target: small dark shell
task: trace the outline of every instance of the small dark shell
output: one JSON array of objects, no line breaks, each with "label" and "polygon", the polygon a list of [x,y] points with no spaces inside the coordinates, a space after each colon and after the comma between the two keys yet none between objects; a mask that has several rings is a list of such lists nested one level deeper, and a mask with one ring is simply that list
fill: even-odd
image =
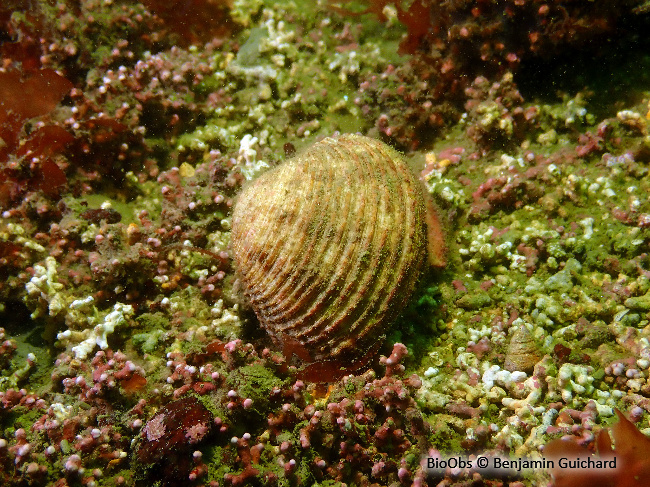
[{"label": "small dark shell", "polygon": [[327,138],[264,174],[243,190],[237,201],[232,220],[232,249],[245,292],[262,326],[281,343],[298,342],[309,352],[312,360],[335,359],[355,360],[383,339],[388,327],[410,297],[427,257],[426,204],[421,186],[399,153],[379,141],[358,135],[344,135],[337,138]]}]

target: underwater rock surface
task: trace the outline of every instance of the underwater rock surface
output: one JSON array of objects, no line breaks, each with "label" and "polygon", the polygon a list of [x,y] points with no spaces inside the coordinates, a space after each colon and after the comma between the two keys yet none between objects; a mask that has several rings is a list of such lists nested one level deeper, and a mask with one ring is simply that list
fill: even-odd
[{"label": "underwater rock surface", "polygon": [[[595,451],[619,454],[620,470],[607,477],[611,484],[643,485],[650,418],[650,64],[648,3],[641,0],[459,2],[379,0],[301,2],[264,0],[137,2],[91,0],[46,2],[10,0],[0,5],[0,485],[46,487],[296,485],[401,485],[523,487],[595,483],[591,471],[570,475],[554,468],[495,472],[427,468],[426,458],[541,458],[548,443],[563,457]],[[259,329],[242,299],[233,252],[233,210],[240,194],[322,139],[355,132],[403,152],[403,159],[425,183],[425,193],[440,209],[437,229],[447,229],[447,266],[425,277],[390,327],[366,321],[380,346],[365,371],[346,369],[335,379],[327,368],[299,369]],[[394,201],[369,180],[364,189],[345,187],[337,195],[370,209],[388,249],[406,235],[386,231],[390,225],[416,233],[429,213],[418,210],[411,221],[377,220]],[[399,308],[406,295],[360,281],[358,289],[368,289],[356,309],[371,315],[383,305]],[[322,225],[312,243],[323,263],[336,263],[333,242],[341,227]],[[312,353],[342,357],[352,342],[337,333]],[[334,303],[333,278],[347,285],[344,271],[321,283]],[[326,300],[318,316],[338,312]],[[399,275],[408,283],[414,274],[404,268]],[[426,267],[420,254],[411,266]]]}]

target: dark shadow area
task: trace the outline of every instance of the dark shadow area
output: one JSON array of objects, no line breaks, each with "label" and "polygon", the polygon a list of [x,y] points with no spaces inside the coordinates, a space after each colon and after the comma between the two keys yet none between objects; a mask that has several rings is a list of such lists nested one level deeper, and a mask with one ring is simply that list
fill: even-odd
[{"label": "dark shadow area", "polygon": [[643,91],[650,87],[650,38],[647,34],[650,30],[650,15],[639,15],[624,19],[618,29],[618,33],[598,42],[593,41],[579,49],[572,49],[552,58],[543,59],[538,57],[526,59],[515,74],[515,80],[520,91],[527,101],[555,102],[565,93],[573,97],[578,91],[585,90],[593,93],[589,100],[589,110],[598,118],[613,116],[621,108],[638,103],[643,96]]},{"label": "dark shadow area", "polygon": [[48,348],[48,345],[43,338],[44,327],[33,321],[27,308],[22,302],[14,301],[5,302],[5,311],[2,317],[2,326],[5,330],[7,335],[12,338],[21,337],[19,340],[34,347],[39,347]]},{"label": "dark shadow area", "polygon": [[[5,358],[5,361],[0,368],[0,373],[6,381],[4,387],[15,388],[25,387],[33,391],[45,391],[50,389],[52,368],[56,355],[60,352],[44,339],[45,327],[37,321],[32,320],[29,311],[23,303],[18,301],[6,301],[1,325],[5,331],[5,338],[15,344],[15,350]],[[33,366],[27,365],[30,360]]]}]

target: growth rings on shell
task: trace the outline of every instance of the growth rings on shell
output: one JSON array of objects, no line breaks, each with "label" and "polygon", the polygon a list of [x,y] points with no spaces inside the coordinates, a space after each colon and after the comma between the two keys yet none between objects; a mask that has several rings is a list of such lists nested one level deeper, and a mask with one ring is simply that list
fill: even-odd
[{"label": "growth rings on shell", "polygon": [[383,143],[364,136],[343,135],[336,138],[327,138],[262,175],[242,191],[235,206],[232,221],[232,250],[245,292],[262,326],[281,343],[298,341],[309,353],[312,360],[336,359],[353,360],[362,356],[374,345],[383,339],[389,326],[411,296],[427,257],[426,203],[421,185],[409,169],[400,154]]}]

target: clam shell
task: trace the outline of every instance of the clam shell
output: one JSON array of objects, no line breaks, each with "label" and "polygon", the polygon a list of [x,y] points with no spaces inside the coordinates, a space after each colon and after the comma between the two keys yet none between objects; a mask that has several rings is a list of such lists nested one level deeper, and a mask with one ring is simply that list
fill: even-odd
[{"label": "clam shell", "polygon": [[421,186],[399,153],[379,141],[359,135],[344,135],[336,138],[326,138],[255,180],[239,194],[232,218],[232,250],[244,290],[261,324],[271,336],[283,343],[298,341],[308,352],[311,360],[359,358],[384,337],[388,327],[410,297],[427,256],[426,204]]}]

